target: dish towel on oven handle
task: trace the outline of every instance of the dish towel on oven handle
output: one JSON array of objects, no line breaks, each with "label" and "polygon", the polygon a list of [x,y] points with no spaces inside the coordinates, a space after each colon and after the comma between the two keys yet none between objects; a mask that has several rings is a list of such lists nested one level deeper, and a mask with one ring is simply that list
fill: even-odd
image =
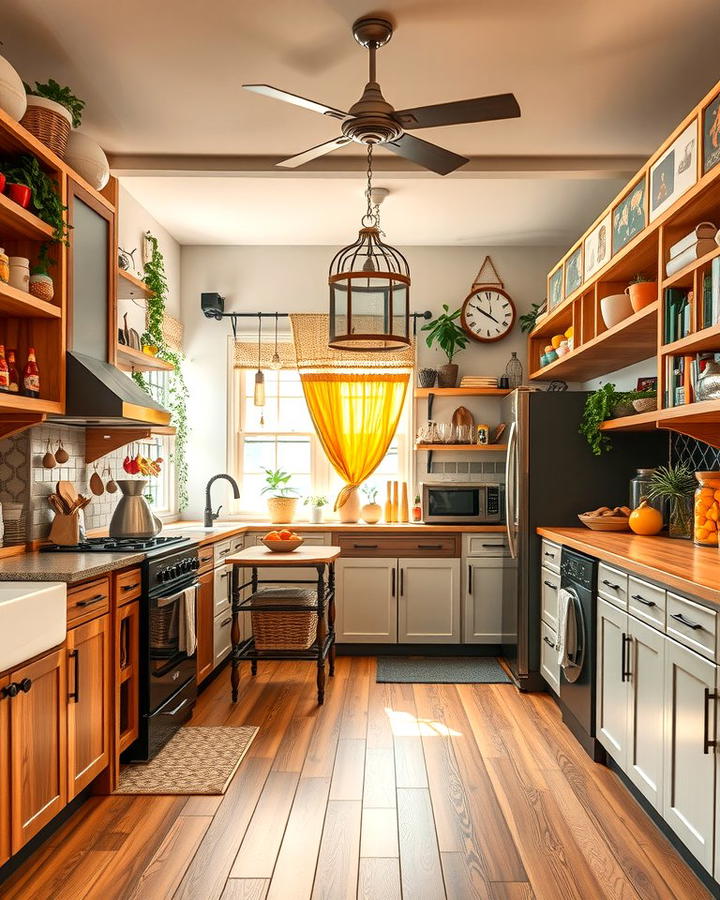
[{"label": "dish towel on oven handle", "polygon": [[190,655],[194,652],[197,644],[196,625],[196,602],[198,589],[197,585],[188,588],[183,591],[183,595],[180,601],[180,614],[179,647],[180,651]]},{"label": "dish towel on oven handle", "polygon": [[558,653],[558,661],[561,668],[566,669],[569,665],[574,665],[574,661],[577,650],[577,625],[572,594],[562,587],[558,597],[558,636],[556,648]]}]

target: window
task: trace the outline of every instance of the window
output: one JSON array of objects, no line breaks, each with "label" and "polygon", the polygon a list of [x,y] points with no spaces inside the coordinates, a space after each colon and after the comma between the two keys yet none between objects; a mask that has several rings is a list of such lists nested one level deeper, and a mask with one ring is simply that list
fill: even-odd
[{"label": "window", "polygon": [[[262,408],[254,407],[254,371],[234,369],[231,384],[230,399],[232,436],[231,445],[232,469],[241,489],[241,499],[237,502],[235,511],[243,515],[266,515],[265,497],[261,492],[265,482],[265,468],[282,469],[292,474],[292,484],[302,497],[314,494],[325,494],[331,502],[344,484],[328,460],[314,430],[304,398],[299,372],[292,370],[265,370],[266,405]],[[384,494],[384,480],[389,479],[406,480],[408,468],[407,433],[407,403],[397,433],[383,461],[369,481],[378,488],[381,501]]]}]

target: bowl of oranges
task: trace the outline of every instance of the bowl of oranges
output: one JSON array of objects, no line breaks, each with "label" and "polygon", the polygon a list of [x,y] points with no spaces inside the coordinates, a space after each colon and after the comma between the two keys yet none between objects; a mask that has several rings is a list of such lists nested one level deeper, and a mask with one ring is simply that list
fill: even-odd
[{"label": "bowl of oranges", "polygon": [[294,551],[304,543],[304,539],[298,536],[294,531],[284,529],[280,530],[274,530],[265,535],[261,542],[272,552],[281,552],[285,553]]}]

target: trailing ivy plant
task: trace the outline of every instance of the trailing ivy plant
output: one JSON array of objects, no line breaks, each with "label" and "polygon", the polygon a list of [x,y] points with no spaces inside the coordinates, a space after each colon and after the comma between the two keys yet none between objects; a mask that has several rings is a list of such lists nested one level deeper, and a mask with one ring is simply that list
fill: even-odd
[{"label": "trailing ivy plant", "polygon": [[78,128],[81,123],[83,110],[85,106],[85,102],[74,95],[69,87],[63,87],[51,77],[46,83],[35,82],[35,88],[31,88],[27,83],[23,83],[27,95],[38,96],[54,101],[65,107],[71,114],[73,127]]},{"label": "trailing ivy plant", "polygon": [[9,183],[15,183],[27,186],[31,192],[30,206],[39,218],[54,229],[53,239],[68,246],[68,229],[64,215],[67,208],[62,204],[56,184],[40,166],[37,158],[29,154],[22,154],[0,160],[0,169]]},{"label": "trailing ivy plant", "polygon": [[600,425],[605,421],[613,417],[613,411],[621,404],[637,399],[655,396],[656,391],[638,391],[618,392],[614,383],[607,383],[587,397],[579,431],[586,439],[594,455],[598,456],[612,448],[612,442],[608,434],[600,430]]},{"label": "trailing ivy plant", "polygon": [[[172,364],[174,368],[169,374],[167,404],[172,416],[172,423],[176,430],[173,458],[176,472],[178,507],[180,512],[188,506],[188,479],[187,446],[188,437],[187,410],[188,391],[183,371],[184,356],[168,347],[162,328],[165,312],[168,287],[164,266],[164,258],[157,237],[146,231],[146,237],[152,248],[150,259],[144,264],[144,282],[153,295],[147,299],[146,329],[142,336],[142,345],[152,345],[158,348],[158,357]],[[133,371],[133,378],[141,388],[150,393],[149,387],[142,373]]]}]

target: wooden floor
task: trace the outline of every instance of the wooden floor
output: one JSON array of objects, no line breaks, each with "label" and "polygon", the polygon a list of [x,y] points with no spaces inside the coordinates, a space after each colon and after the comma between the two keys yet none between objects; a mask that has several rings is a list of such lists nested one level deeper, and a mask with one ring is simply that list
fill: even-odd
[{"label": "wooden floor", "polygon": [[238,704],[229,703],[229,676],[225,672],[201,695],[192,725],[256,724],[261,730],[224,797],[112,797],[91,799],[0,890],[3,898],[171,898],[187,900],[303,900],[307,898],[373,898],[377,900],[457,898],[697,898],[710,896],[610,770],[592,763],[562,724],[554,703],[545,695],[521,695],[510,685],[376,685],[374,659],[338,658],[336,679],[330,679],[324,708],[314,706],[314,666],[300,663],[267,663],[251,681],[244,671]]}]

